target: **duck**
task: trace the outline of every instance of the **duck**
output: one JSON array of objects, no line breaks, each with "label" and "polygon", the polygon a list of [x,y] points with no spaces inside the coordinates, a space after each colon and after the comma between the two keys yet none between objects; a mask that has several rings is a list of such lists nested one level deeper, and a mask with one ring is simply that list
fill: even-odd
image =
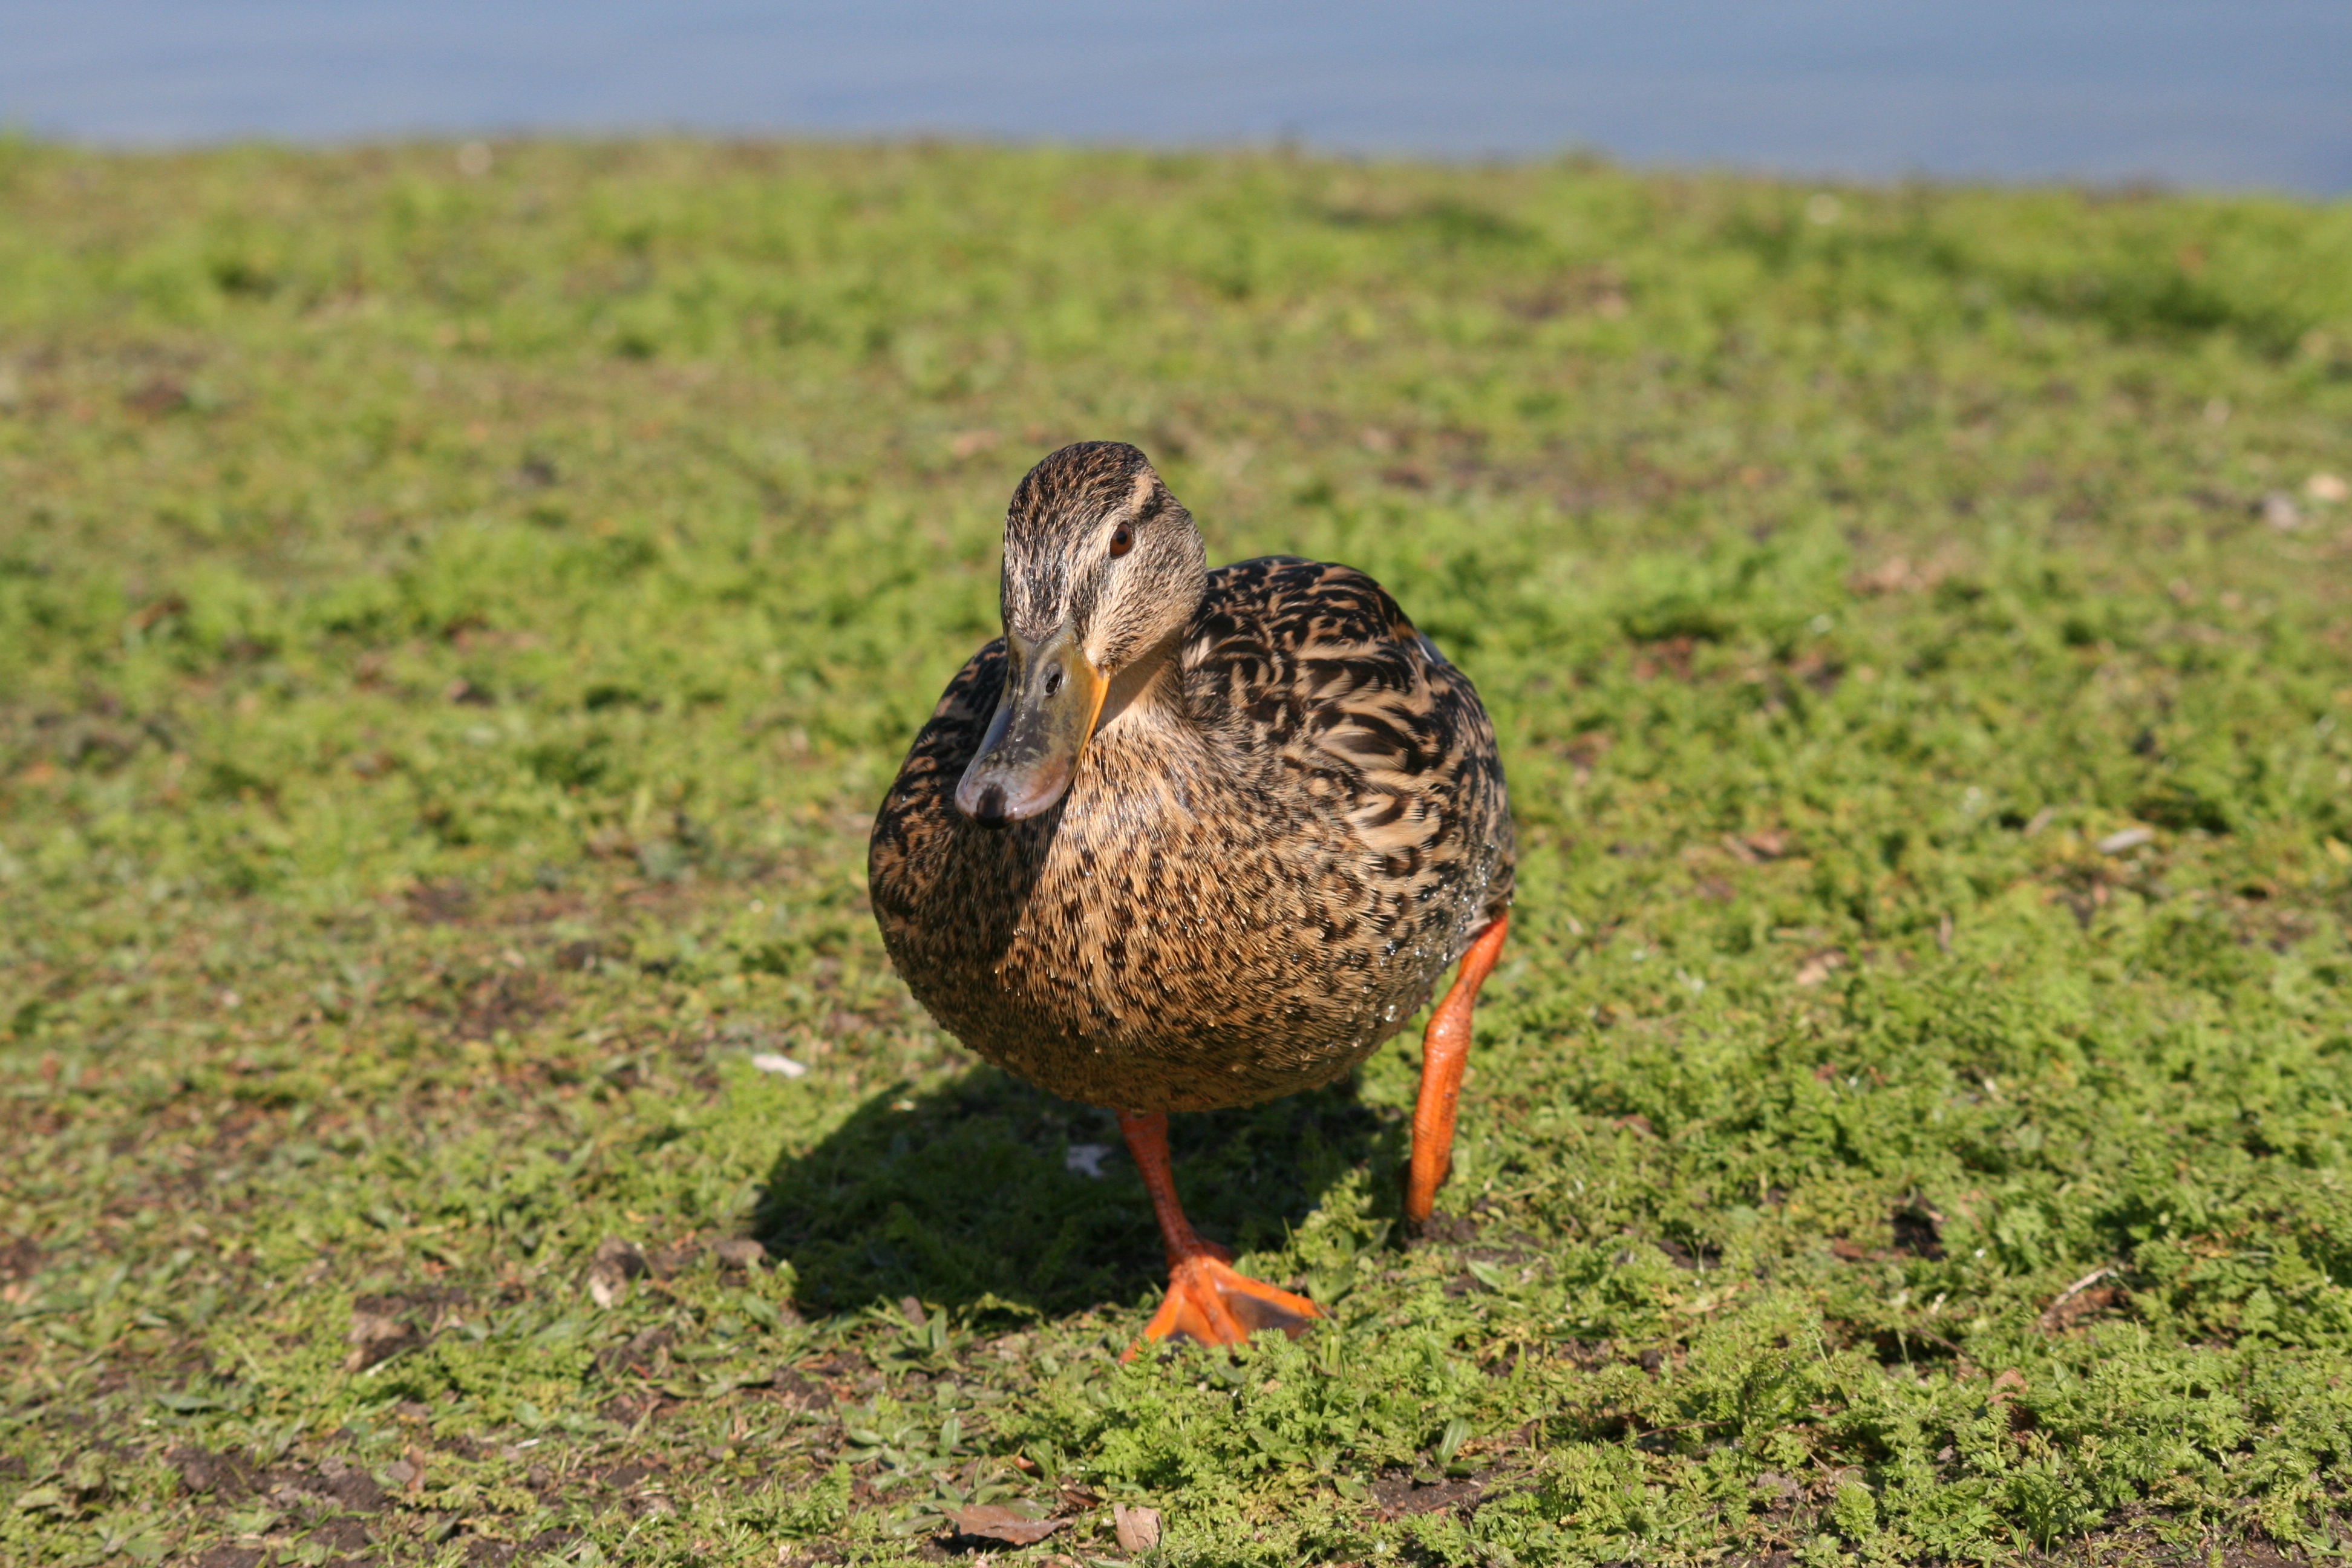
[{"label": "duck", "polygon": [[981,1058],[1056,1096],[1112,1110],[1140,1176],[1165,1245],[1170,1288],[1139,1340],[1233,1344],[1261,1330],[1299,1334],[1326,1313],[1308,1299],[1244,1275],[1185,1218],[1170,1163],[1168,1116],[1260,1102],[1333,1082],[1403,1029],[1454,973],[1427,1024],[1402,1201],[1408,1230],[1425,1228],[1447,1174],[1475,1002],[1504,943],[1516,880],[1512,822],[1494,727],[1471,682],[1368,574],[1345,565],[1276,554],[1209,569],[1202,533],[1139,447],[1093,440],[1050,452],[1018,481],[1005,515],[1000,601],[1003,632],[961,665],[917,735],[873,822],[868,867],[869,900],[892,965],[936,1024]]}]

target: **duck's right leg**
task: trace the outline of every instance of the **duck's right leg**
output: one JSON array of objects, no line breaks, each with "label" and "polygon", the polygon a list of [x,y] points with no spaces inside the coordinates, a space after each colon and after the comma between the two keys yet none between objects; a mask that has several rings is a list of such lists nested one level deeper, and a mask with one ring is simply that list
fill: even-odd
[{"label": "duck's right leg", "polygon": [[[1176,1196],[1170,1160],[1166,1113],[1119,1113],[1120,1127],[1152,1201],[1166,1247],[1171,1279],[1168,1295],[1144,1331],[1148,1340],[1178,1338],[1215,1344],[1238,1342],[1258,1330],[1277,1329],[1295,1337],[1323,1313],[1308,1300],[1244,1276],[1230,1266],[1230,1251],[1201,1238],[1190,1225]],[[1141,1346],[1131,1345],[1121,1359],[1131,1359]]]}]

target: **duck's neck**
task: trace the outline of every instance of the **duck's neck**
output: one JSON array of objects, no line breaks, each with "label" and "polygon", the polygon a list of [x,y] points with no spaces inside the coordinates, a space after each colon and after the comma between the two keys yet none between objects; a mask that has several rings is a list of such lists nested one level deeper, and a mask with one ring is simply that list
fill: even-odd
[{"label": "duck's neck", "polygon": [[1138,722],[1181,721],[1184,714],[1178,654],[1184,639],[1184,628],[1178,628],[1143,656],[1121,669],[1111,682],[1094,731],[1099,735],[1120,724],[1131,727]]}]

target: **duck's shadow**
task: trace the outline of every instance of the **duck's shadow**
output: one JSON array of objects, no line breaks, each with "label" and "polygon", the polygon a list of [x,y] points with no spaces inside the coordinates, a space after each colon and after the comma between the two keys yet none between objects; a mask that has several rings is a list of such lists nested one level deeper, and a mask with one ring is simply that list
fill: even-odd
[{"label": "duck's shadow", "polygon": [[[977,1067],[944,1085],[923,1092],[886,1091],[866,1101],[839,1129],[804,1154],[780,1153],[756,1204],[753,1235],[795,1270],[794,1298],[807,1310],[835,1312],[910,1296],[968,1314],[990,1310],[1056,1316],[1103,1303],[1140,1302],[1165,1287],[1161,1247],[1147,1197],[1110,1112],[1055,1099],[992,1067]],[[1243,1252],[1277,1245],[1353,1167],[1393,1173],[1405,1147],[1403,1117],[1367,1107],[1348,1082],[1254,1107],[1170,1118],[1178,1191],[1198,1230]]]}]

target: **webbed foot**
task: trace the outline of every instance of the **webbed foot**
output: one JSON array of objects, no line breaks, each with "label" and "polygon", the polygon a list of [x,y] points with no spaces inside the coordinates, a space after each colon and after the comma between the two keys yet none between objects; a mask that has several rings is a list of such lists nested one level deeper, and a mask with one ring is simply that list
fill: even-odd
[{"label": "webbed foot", "polygon": [[[1186,1340],[1207,1344],[1238,1343],[1255,1331],[1276,1330],[1296,1338],[1326,1314],[1307,1299],[1243,1275],[1221,1256],[1224,1249],[1204,1246],[1204,1250],[1172,1265],[1169,1292],[1143,1333],[1146,1341]],[[1140,1346],[1131,1346],[1122,1359],[1132,1359]]]}]

